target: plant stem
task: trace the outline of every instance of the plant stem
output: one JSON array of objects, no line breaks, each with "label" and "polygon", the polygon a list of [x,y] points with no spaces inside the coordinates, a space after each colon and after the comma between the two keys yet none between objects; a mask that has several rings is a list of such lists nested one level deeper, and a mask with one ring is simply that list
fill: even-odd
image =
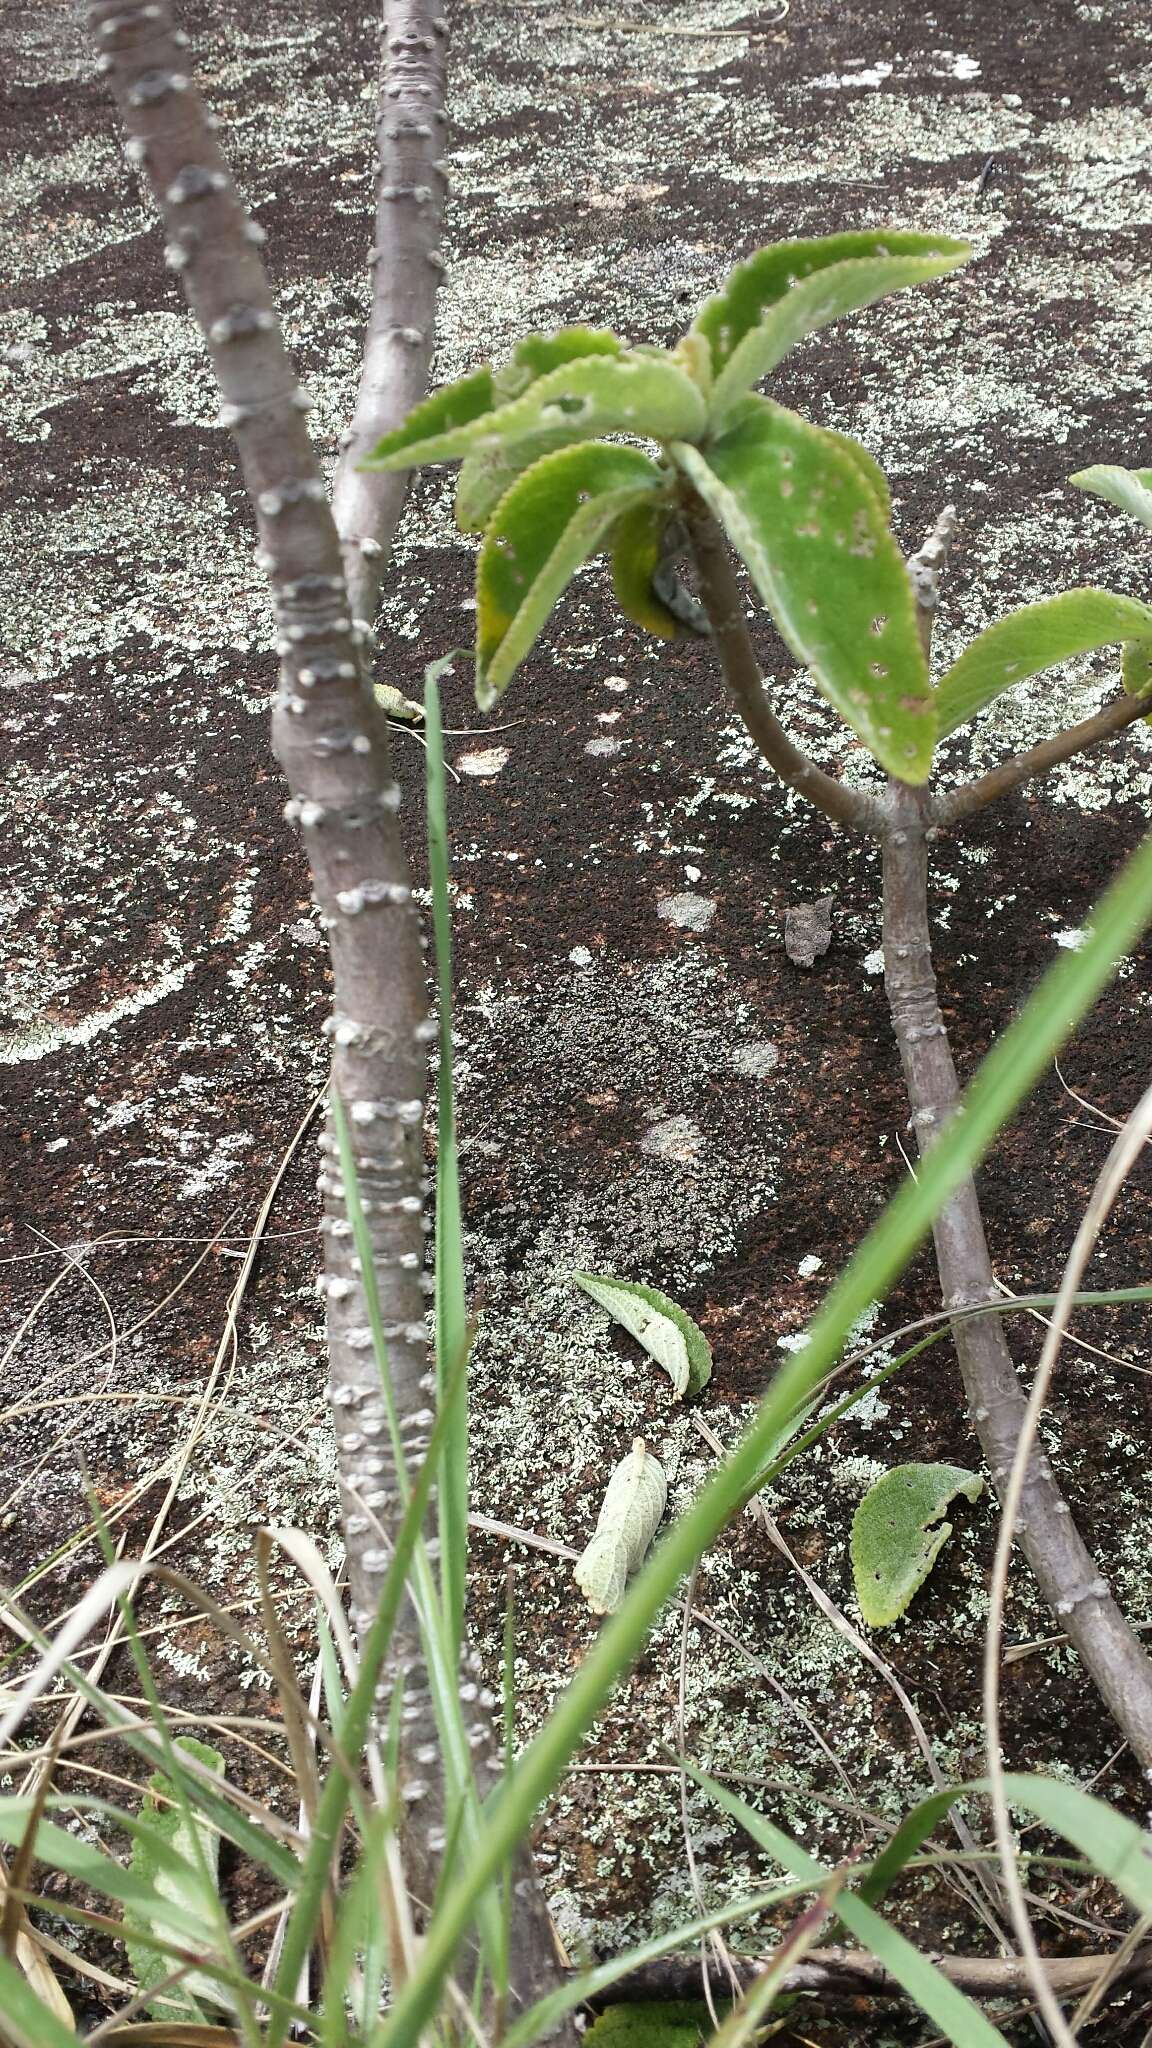
[{"label": "plant stem", "polygon": [[374,624],[384,567],[407,490],[408,472],[360,472],[356,466],[385,433],[397,426],[426,391],[434,343],[436,296],[445,265],[438,246],[446,191],[444,93],[448,24],[438,0],[384,0],[380,31],[380,70],[376,116],[377,129],[375,239],[369,258],[373,288],[357,398],[350,426],[340,435],[341,452],[332,481],[332,510],[340,537],[352,619],[369,628]]},{"label": "plant stem", "polygon": [[934,800],[930,806],[930,822],[936,827],[944,829],[990,805],[1029,780],[1042,776],[1064,761],[1095,746],[1152,712],[1152,699],[1123,696],[1111,702],[1098,713],[1000,765],[973,782]]},{"label": "plant stem", "polygon": [[[958,1107],[959,1085],[939,1002],[931,949],[927,899],[927,848],[930,814],[925,794],[893,780],[889,785],[889,823],[883,838],[885,982],[919,1149],[928,1150]],[[1152,1769],[1152,1666],[1120,1610],[1078,1532],[1046,1458],[1038,1453],[1029,1462],[1016,1533],[1038,1583],[1144,1770]],[[1007,1483],[1027,1406],[999,1316],[957,1318],[952,1330],[971,1417],[997,1490]],[[932,1229],[945,1309],[964,1308],[998,1299],[975,1184],[970,1175],[958,1186]]]},{"label": "plant stem", "polygon": [[[355,1144],[354,1157],[405,1454],[415,1462],[427,1448],[434,1394],[425,1327],[423,1126],[430,1026],[421,932],[398,817],[400,793],[392,773],[386,726],[373,703],[364,652],[369,633],[351,614],[339,538],[304,417],[308,407],[285,348],[258,248],[264,237],[243,208],[164,0],[89,0],[90,30],[128,131],[128,153],[150,186],[169,236],[166,254],[205,337],[259,531],[258,560],[270,578],[281,670],[272,721],[272,746],[292,792],[285,816],[299,826],[330,943],[334,1006],[326,1029],[333,1051],[333,1085]],[[325,1295],[331,1393],[354,1624],[362,1638],[371,1625],[385,1581],[400,1505],[360,1261],[356,1258],[332,1120],[321,1140]],[[408,1601],[393,1639],[391,1666],[404,1683],[405,1875],[418,1902],[435,1896],[444,1816],[438,1731],[416,1615]],[[547,1906],[526,1864],[513,1894],[511,1987],[515,1997],[531,2003],[559,1981]],[[388,4],[383,80],[385,118],[421,87],[428,38],[407,34],[417,10]],[[487,1728],[472,1757],[481,1796],[502,1770],[499,1746],[483,1703],[473,1701],[468,1717]],[[373,305],[377,330],[385,331],[402,305],[399,242]],[[399,513],[399,495],[372,503],[377,534]],[[474,1660],[466,1650],[461,1680],[476,1695]],[[377,380],[376,404],[403,407],[403,391],[389,398]],[[387,1684],[378,1703],[387,1719]],[[433,59],[441,31],[432,26]]]},{"label": "plant stem", "polygon": [[[830,1946],[794,1965],[780,1989],[785,1992],[821,1993],[828,1998],[854,1999],[863,1996],[906,1999],[906,1991],[877,1958],[862,1950]],[[597,2006],[633,2000],[671,2001],[699,1997],[703,1970],[707,1970],[714,1994],[729,1997],[733,1986],[723,1969],[696,1953],[653,1960],[616,1979],[609,1989],[590,2002]],[[1025,1963],[1017,1957],[945,1956],[935,1952],[932,1963],[946,1978],[971,1996],[997,1998],[1031,1994]],[[1114,1960],[1105,1954],[1044,1959],[1043,1966],[1053,1991],[1063,1998],[1088,1990]],[[771,1958],[756,1959],[734,1956],[732,1962],[741,1989],[754,1985],[770,1965]],[[1144,1946],[1128,1958],[1114,1983],[1147,1977],[1152,1969],[1152,1950]]]},{"label": "plant stem", "polygon": [[876,797],[845,786],[829,776],[795,746],[772,711],[746,621],[744,603],[724,536],[695,493],[685,496],[684,515],[700,585],[700,597],[709,622],[727,687],[764,759],[780,779],[835,822],[876,837],[883,827],[884,809]]}]

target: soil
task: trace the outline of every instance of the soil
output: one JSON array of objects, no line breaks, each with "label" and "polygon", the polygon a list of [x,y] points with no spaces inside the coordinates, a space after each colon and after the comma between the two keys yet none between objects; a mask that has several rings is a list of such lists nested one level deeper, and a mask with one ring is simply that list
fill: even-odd
[{"label": "soil", "polygon": [[[336,1557],[309,1138],[287,1163],[231,1337],[225,1311],[259,1207],[324,1079],[325,950],[266,739],[274,660],[243,495],[198,347],[69,4],[10,4],[1,24],[6,284],[0,296],[0,709],[5,737],[7,1017],[0,1019],[6,1212],[3,1573],[42,1619],[64,1612],[96,1570],[86,1497],[94,1492],[131,1556],[153,1530],[177,1455],[185,1460],[161,1530],[181,1568],[249,1608],[253,1533],[269,1521],[303,1525]],[[708,1333],[717,1365],[700,1413],[727,1441],[900,1176],[907,1121],[880,983],[876,859],[773,788],[724,701],[706,644],[660,645],[619,621],[597,566],[581,576],[492,722],[479,720],[462,663],[449,687],[462,1132],[471,1283],[483,1322],[474,1386],[476,1506],[491,1518],[579,1548],[593,1523],[604,1474],[642,1430],[671,1473],[673,1511],[689,1500],[712,1455],[633,1346],[567,1280],[577,1266],[647,1281],[675,1295]],[[439,375],[455,376],[526,329],[579,319],[665,342],[738,258],[770,238],[888,224],[970,236],[972,268],[830,329],[783,364],[776,395],[865,442],[891,475],[898,533],[912,547],[947,499],[962,521],[937,637],[943,660],[1005,608],[1079,581],[1148,592],[1143,535],[1064,483],[1089,461],[1148,461],[1151,24],[1140,5],[936,6],[640,0],[601,16],[564,0],[454,0],[450,212]],[[257,219],[326,452],[348,412],[365,300],[374,16],[346,0],[199,0],[182,11],[198,71]],[[925,1789],[925,1762],[890,1688],[826,1622],[748,1519],[705,1562],[698,1602],[728,1633],[692,1628],[683,1714],[688,1751],[709,1770],[761,1779],[773,1816],[829,1859],[852,1851]],[[966,1074],[1063,947],[1146,821],[1152,741],[1142,726],[938,845],[933,895],[946,1014]],[[574,1958],[603,1953],[692,1911],[677,1782],[660,1769],[676,1739],[679,1620],[669,1618],[603,1718],[540,1832],[553,1913]],[[1140,949],[996,1150],[981,1179],[997,1274],[1015,1292],[1052,1289],[1117,1118],[1147,1085],[1148,949]],[[1079,1321],[1044,1430],[1089,1539],[1133,1619],[1149,1620],[1148,1342],[1142,1310]],[[864,1486],[910,1456],[979,1464],[943,1344],[835,1428],[774,1490],[771,1505],[801,1563],[852,1614],[848,1526]],[[981,1626],[995,1527],[987,1496],[969,1508],[907,1619],[881,1638],[949,1776],[979,1774]],[[433,471],[414,484],[383,619],[381,677],[418,696],[424,662],[469,638],[470,549],[451,530],[449,482]],[[1005,1667],[1005,1745],[1016,1767],[1059,1770],[1142,1816],[1141,1784],[1069,1653],[1057,1645]],[[482,1650],[498,1667],[506,1557],[517,1561],[519,1724],[537,1727],[594,1628],[556,1556],[483,1533],[473,1587]],[[142,1600],[164,1696],[195,1718],[274,1711],[241,1656],[160,1589]],[[945,781],[1030,743],[1113,694],[1115,662],[1094,656],[1005,699],[945,755]],[[866,779],[865,760],[760,623],[756,635],[786,721],[826,766]],[[932,2029],[873,2007],[803,2008],[782,2041],[927,2044]],[[1138,1167],[1092,1268],[1097,1287],[1145,1279],[1152,1178]],[[1116,1901],[1039,1882],[1038,1929],[1054,1953],[1108,1945]],[[899,1892],[900,1924],[924,1946],[988,1950],[993,1937],[940,1883]],[[695,1797],[688,1802],[700,1885],[718,1899],[758,1870],[748,1846]],[[787,957],[785,914],[832,894],[832,944],[806,968]],[[938,1305],[923,1257],[867,1332],[877,1338]],[[423,874],[421,748],[396,735],[413,864]],[[1084,2038],[1138,2043],[1152,2008],[1131,1991]],[[1020,1569],[1007,1612],[1016,1644],[1054,1633]],[[281,1582],[304,1657],[311,1613],[286,1569]],[[1020,1363],[1035,1359],[1039,1329],[1018,1319]]]}]

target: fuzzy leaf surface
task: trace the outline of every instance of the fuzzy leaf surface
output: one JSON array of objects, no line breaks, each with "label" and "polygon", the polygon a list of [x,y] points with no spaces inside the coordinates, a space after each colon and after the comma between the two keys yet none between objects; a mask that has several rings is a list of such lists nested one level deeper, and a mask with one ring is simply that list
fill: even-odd
[{"label": "fuzzy leaf surface", "polygon": [[1001,694],[1034,675],[1078,655],[1115,643],[1152,638],[1152,609],[1139,600],[1088,587],[1070,590],[1025,607],[992,625],[977,637],[941,679],[935,695],[941,738],[955,732]]},{"label": "fuzzy leaf surface", "polygon": [[[439,389],[413,408],[399,428],[383,438],[371,455],[358,467],[365,468],[410,466],[403,451],[436,443],[475,424],[493,411],[498,402],[491,365],[485,365],[467,376]],[[383,465],[376,459],[386,449],[397,458]],[[410,457],[412,463],[427,459],[420,454]]]},{"label": "fuzzy leaf surface", "polygon": [[[478,450],[464,457],[458,479],[455,500],[455,516],[460,532],[482,533],[496,505],[523,470],[544,453],[567,444],[570,438],[565,428],[537,433],[512,447]],[[509,362],[493,372],[494,404],[501,407],[523,395],[535,381],[572,361],[594,355],[620,357],[625,347],[611,331],[571,326],[552,333],[528,334],[516,344]]]},{"label": "fuzzy leaf surface", "polygon": [[615,1612],[624,1597],[627,1581],[640,1567],[665,1510],[668,1484],[662,1467],[640,1438],[636,1440],[629,1455],[617,1465],[610,1477],[593,1536],[574,1567],[574,1577],[594,1613],[601,1615]]},{"label": "fuzzy leaf surface", "polygon": [[[147,1783],[151,1798],[145,1803],[150,1825],[149,1834],[134,1837],[131,1865],[132,1873],[155,1889],[155,1915],[131,1911],[125,1914],[128,1956],[141,1991],[147,1991],[169,1975],[171,1964],[163,1952],[131,1942],[133,1925],[156,1936],[166,1935],[170,1921],[166,1909],[173,1907],[204,1926],[211,1924],[211,1909],[205,1897],[205,1883],[197,1858],[197,1848],[213,1884],[219,1868],[220,1838],[213,1827],[193,1811],[190,1817],[174,1802],[175,1787],[163,1772],[152,1774]],[[217,2009],[228,1999],[211,1981],[192,1973],[163,1993],[149,2009],[157,2019],[202,2018],[199,1999]],[[224,1758],[218,1751],[192,1737],[177,1738],[174,1746],[219,1775],[224,1775]],[[157,1839],[184,1861],[184,1875],[156,1856]]]},{"label": "fuzzy leaf surface", "polygon": [[619,518],[647,495],[665,490],[665,479],[653,461],[637,449],[600,443],[564,449],[543,457],[515,483],[497,508],[482,545],[477,566],[477,698],[482,708],[488,709],[532,647],[546,619],[577,569],[603,546]]},{"label": "fuzzy leaf surface", "polygon": [[697,1393],[706,1385],[712,1374],[712,1351],[705,1336],[689,1315],[660,1290],[606,1276],[575,1271],[572,1279],[618,1323],[639,1341],[648,1354],[668,1373],[678,1398]]},{"label": "fuzzy leaf surface", "polygon": [[755,397],[743,399],[723,435],[703,450],[676,443],[672,454],[744,559],[761,597],[794,655],[807,665],[820,689],[884,768],[911,783],[923,782],[929,773],[936,734],[935,711],[904,558],[888,526],[882,504],[857,457],[848,455],[838,440],[772,401]]},{"label": "fuzzy leaf surface", "polygon": [[661,567],[667,508],[644,500],[622,516],[613,530],[611,561],[613,586],[618,605],[629,620],[661,639],[674,639],[689,629],[661,598],[653,581]]},{"label": "fuzzy leaf surface", "polygon": [[711,347],[714,375],[710,412],[716,423],[807,334],[894,291],[941,276],[969,260],[968,244],[939,236],[877,231],[778,243],[763,249],[735,268],[720,293],[703,305],[689,331],[705,335]]},{"label": "fuzzy leaf surface", "polygon": [[1101,497],[1132,515],[1146,527],[1152,528],[1152,469],[1133,470],[1113,465],[1096,465],[1070,476],[1069,481],[1077,488]]},{"label": "fuzzy leaf surface", "polygon": [[611,2005],[599,2014],[585,2032],[583,2038],[590,2048],[697,2048],[715,2032],[705,2001],[666,2001],[630,2001]]},{"label": "fuzzy leaf surface", "polygon": [[968,1470],[947,1465],[912,1463],[893,1468],[874,1483],[858,1506],[852,1524],[851,1555],[856,1592],[865,1621],[872,1628],[888,1627],[902,1615],[927,1577],[951,1530],[951,1524],[940,1520],[951,1501],[961,1494],[974,1502],[984,1487],[981,1478]]},{"label": "fuzzy leaf surface", "polygon": [[424,463],[456,460],[476,450],[493,453],[539,435],[563,435],[564,445],[614,431],[660,441],[703,433],[706,418],[705,403],[696,383],[669,356],[653,357],[631,353],[619,356],[593,355],[579,358],[535,379],[518,399],[473,413],[458,424],[443,426],[425,418],[443,394],[424,402],[398,430],[384,437],[359,467],[368,470],[395,470]]}]

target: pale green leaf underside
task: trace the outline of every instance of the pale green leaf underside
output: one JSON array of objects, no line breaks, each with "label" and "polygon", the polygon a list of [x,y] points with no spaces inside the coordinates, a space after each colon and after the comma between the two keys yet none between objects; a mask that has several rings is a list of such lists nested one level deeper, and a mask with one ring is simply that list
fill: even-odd
[{"label": "pale green leaf underside", "polygon": [[706,1337],[689,1315],[661,1291],[636,1283],[624,1282],[610,1276],[573,1272],[572,1279],[618,1323],[639,1341],[648,1354],[669,1374],[677,1398],[700,1391],[712,1375],[712,1353]]},{"label": "pale green leaf underside", "polygon": [[518,480],[497,507],[480,551],[477,568],[477,698],[482,708],[489,708],[531,648],[552,609],[576,570],[603,545],[615,521],[646,494],[664,489],[663,474],[643,452],[623,446],[595,443],[566,448],[542,458]]},{"label": "pale green leaf underside", "polygon": [[1073,475],[1068,479],[1074,486],[1103,498],[1132,515],[1146,527],[1152,528],[1152,469],[1133,470],[1113,465],[1095,465]]},{"label": "pale green leaf underside", "polygon": [[360,466],[369,470],[394,470],[426,463],[456,460],[476,451],[492,454],[537,435],[563,435],[567,444],[612,431],[662,441],[684,435],[694,437],[703,432],[706,417],[703,397],[691,378],[671,360],[631,354],[617,357],[594,355],[578,359],[537,378],[520,398],[439,432],[413,434],[411,425],[436,402],[430,399],[404,426],[382,440]]},{"label": "pale green leaf underside", "polygon": [[863,465],[833,437],[766,399],[745,398],[723,436],[703,450],[677,443],[671,452],[732,540],[789,648],[807,666],[822,691],[883,767],[911,783],[923,782],[929,773],[936,733],[935,709],[916,621],[914,601],[903,559]]},{"label": "pale green leaf underside", "polygon": [[[125,1914],[128,1957],[142,1991],[160,1983],[170,1972],[170,1960],[160,1951],[131,1942],[133,1926],[161,1938],[170,1932],[171,1909],[198,1922],[202,1930],[212,1922],[212,1905],[205,1892],[206,1882],[215,1886],[219,1863],[220,1837],[212,1826],[193,1811],[188,1816],[178,1804],[160,1804],[153,1800],[149,1814],[149,1835],[134,1838],[131,1872],[155,1889],[155,1902],[152,1912],[135,1910]],[[229,2004],[227,1997],[207,1979],[192,1972],[178,1985],[159,1995],[151,2010],[160,2018],[201,2018],[198,2000],[215,2009]],[[178,1738],[173,1746],[218,1775],[224,1775],[224,1758],[219,1752],[195,1738]],[[149,1780],[149,1790],[172,1801],[175,1788],[164,1773],[155,1773]],[[159,1861],[154,1850],[158,1840],[184,1861],[182,1871]],[[197,1862],[197,1844],[204,1868]]]},{"label": "pale green leaf underside", "polygon": [[939,1520],[951,1501],[959,1495],[976,1500],[984,1483],[977,1474],[947,1464],[910,1464],[892,1469],[875,1482],[857,1508],[852,1524],[851,1557],[857,1596],[866,1623],[873,1628],[887,1627],[901,1616],[930,1571],[952,1528]]},{"label": "pale green leaf underside", "polygon": [[958,730],[999,695],[1036,674],[1078,655],[1112,644],[1152,637],[1152,609],[1138,600],[1091,588],[1077,588],[1029,606],[995,623],[980,635],[941,679],[935,698],[941,738]]},{"label": "pale green leaf underside", "polygon": [[722,421],[736,401],[771,370],[799,340],[841,316],[868,305],[891,292],[941,276],[969,259],[969,245],[946,238],[892,231],[848,234],[771,245],[736,268],[719,294],[703,306],[690,331],[705,334],[711,345],[715,379],[709,403],[713,422]]},{"label": "pale green leaf underside", "polygon": [[595,1614],[615,1613],[624,1596],[628,1578],[638,1571],[665,1510],[668,1484],[663,1469],[638,1438],[628,1456],[615,1468],[609,1480],[594,1535],[574,1567],[574,1578]]}]

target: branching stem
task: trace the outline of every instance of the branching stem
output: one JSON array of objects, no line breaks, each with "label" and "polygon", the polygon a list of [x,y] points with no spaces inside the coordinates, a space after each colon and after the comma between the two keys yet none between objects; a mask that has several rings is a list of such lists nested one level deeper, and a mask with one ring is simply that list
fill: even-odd
[{"label": "branching stem", "polygon": [[1122,696],[1109,703],[1100,712],[1001,764],[973,782],[934,800],[929,808],[932,825],[945,829],[999,800],[1027,781],[1043,776],[1057,766],[1122,731],[1152,711],[1152,699]]}]

